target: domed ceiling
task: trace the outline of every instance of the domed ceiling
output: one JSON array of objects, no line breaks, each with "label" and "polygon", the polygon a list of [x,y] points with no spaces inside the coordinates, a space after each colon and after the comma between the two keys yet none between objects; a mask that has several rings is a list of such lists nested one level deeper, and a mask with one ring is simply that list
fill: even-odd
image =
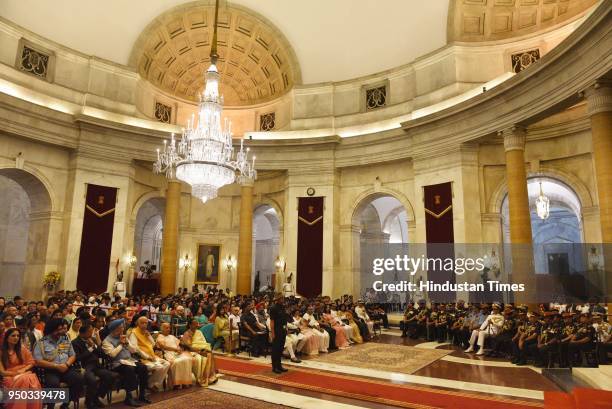
[{"label": "domed ceiling", "polygon": [[[219,9],[218,34],[218,68],[221,74],[221,89],[226,105],[234,106],[251,105],[280,97],[297,83],[301,83],[301,72],[293,49],[283,34],[263,17],[241,6],[227,4]],[[179,6],[161,15],[148,25],[134,45],[129,64],[137,68],[141,76],[168,93],[192,101],[197,101],[204,86],[204,72],[210,64],[210,53],[214,24],[214,3],[208,4],[200,2]]]},{"label": "domed ceiling", "polygon": [[[219,19],[219,66],[226,106],[242,106],[255,104],[282,96],[296,84],[318,84],[346,80],[381,72],[404,65],[453,41],[470,42],[503,40],[535,33],[572,20],[596,4],[597,0],[395,0],[357,2],[353,0],[221,0]],[[213,23],[213,0],[113,0],[95,1],[69,0],[0,0],[0,16],[61,45],[123,65],[130,65],[155,86],[171,95],[194,101],[203,87],[203,74],[208,65]]]}]

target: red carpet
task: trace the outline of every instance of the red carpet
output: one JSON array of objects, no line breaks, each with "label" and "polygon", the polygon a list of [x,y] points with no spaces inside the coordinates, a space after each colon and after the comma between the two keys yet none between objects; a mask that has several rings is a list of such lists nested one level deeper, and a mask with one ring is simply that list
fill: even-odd
[{"label": "red carpet", "polygon": [[545,407],[541,403],[461,392],[457,392],[424,387],[420,387],[366,379],[357,377],[320,372],[312,370],[291,368],[290,372],[280,375],[273,374],[269,365],[217,356],[217,364],[220,371],[234,376],[247,378],[309,390],[402,407],[411,408],[433,407],[437,408],[510,409]]},{"label": "red carpet", "polygon": [[612,408],[612,392],[603,390],[580,388],[576,388],[569,394],[561,392],[545,392],[545,408],[556,409],[608,409]]}]

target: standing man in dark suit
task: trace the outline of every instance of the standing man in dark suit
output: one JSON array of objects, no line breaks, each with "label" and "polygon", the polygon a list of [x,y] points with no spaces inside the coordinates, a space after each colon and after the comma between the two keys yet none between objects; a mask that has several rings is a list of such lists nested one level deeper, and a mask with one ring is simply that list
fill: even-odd
[{"label": "standing man in dark suit", "polygon": [[282,294],[277,294],[274,299],[274,303],[269,311],[270,319],[270,337],[272,345],[271,351],[272,365],[273,372],[279,374],[287,371],[287,369],[283,368],[281,362],[281,356],[284,348],[287,332],[287,321],[288,317],[284,305],[284,298]]}]

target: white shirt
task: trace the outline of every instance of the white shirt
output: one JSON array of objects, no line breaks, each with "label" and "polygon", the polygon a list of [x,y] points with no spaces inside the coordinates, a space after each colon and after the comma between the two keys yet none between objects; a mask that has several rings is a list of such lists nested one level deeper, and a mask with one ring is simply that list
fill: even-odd
[{"label": "white shirt", "polygon": [[365,308],[358,306],[355,309],[357,316],[365,321],[370,321],[370,318],[367,313]]},{"label": "white shirt", "polygon": [[307,313],[306,312],[303,316],[303,319],[307,322],[309,326],[314,327],[319,327],[319,323],[318,322],[314,317],[314,316]]},{"label": "white shirt", "polygon": [[238,325],[240,322],[240,315],[229,314],[228,318],[232,324],[232,329],[238,329]]},{"label": "white shirt", "polygon": [[484,331],[488,329],[488,333],[492,335],[497,335],[500,331],[502,327],[504,322],[504,318],[502,314],[491,313],[489,316],[488,315],[479,329]]}]

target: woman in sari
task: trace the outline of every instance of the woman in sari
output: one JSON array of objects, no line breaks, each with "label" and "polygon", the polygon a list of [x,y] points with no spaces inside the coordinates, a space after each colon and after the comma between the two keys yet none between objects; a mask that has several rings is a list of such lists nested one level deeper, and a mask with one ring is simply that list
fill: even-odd
[{"label": "woman in sari", "polygon": [[170,367],[169,362],[161,358],[155,353],[154,348],[155,343],[151,335],[147,329],[148,319],[146,316],[140,316],[136,321],[136,326],[131,332],[128,338],[130,346],[135,349],[142,359],[142,363],[147,366],[149,372],[148,385],[150,389],[157,390],[163,390],[163,382],[167,374]]},{"label": "woman in sari", "polygon": [[[2,387],[5,389],[42,389],[37,376],[31,370],[34,365],[34,360],[29,350],[21,345],[21,336],[18,328],[10,328],[5,332],[0,353],[0,374],[2,377]],[[9,409],[38,409],[42,408],[42,404],[40,400],[35,401],[20,401],[4,404]]]},{"label": "woman in sari", "polygon": [[298,309],[295,309],[293,316],[293,324],[299,328],[300,332],[304,337],[304,344],[301,352],[306,355],[318,355],[319,345],[319,340],[317,334],[315,334],[314,330],[309,327],[307,322],[303,319]]},{"label": "woman in sari", "polygon": [[355,321],[354,320],[353,314],[349,311],[348,310],[344,312],[344,317],[348,322],[348,326],[349,324],[352,328],[352,335],[351,340],[356,343],[359,344],[363,343],[363,339],[360,333],[359,328]]},{"label": "woman in sari", "polygon": [[341,308],[344,305],[338,306],[333,304],[330,310],[331,316],[343,327],[345,334],[346,338],[350,344],[354,343],[352,339],[353,328],[348,324],[348,320],[344,319],[344,313]]},{"label": "woman in sari", "polygon": [[131,321],[136,313],[138,312],[138,308],[136,305],[135,301],[131,298],[128,302],[128,306],[126,308],[126,316],[127,320]]},{"label": "woman in sari", "polygon": [[225,349],[230,352],[235,350],[238,346],[239,340],[238,330],[231,330],[232,341],[230,346],[230,324],[228,314],[228,304],[223,303],[218,305],[216,317],[214,322],[215,324],[213,335],[215,339],[221,337],[224,339]]},{"label": "woman in sari", "polygon": [[192,385],[192,358],[190,353],[185,351],[181,348],[179,339],[170,333],[172,328],[169,323],[161,323],[160,332],[156,340],[157,347],[162,350],[163,358],[170,362],[169,379],[169,383],[177,389],[185,386],[187,387]]},{"label": "woman in sari", "polygon": [[349,342],[347,338],[345,333],[344,326],[340,320],[332,316],[330,304],[324,307],[324,312],[322,316],[324,322],[330,325],[334,330],[336,334],[335,339],[335,343],[337,348],[341,349],[345,349],[349,347]]},{"label": "woman in sari", "polygon": [[216,366],[211,346],[207,342],[202,332],[198,329],[200,324],[196,319],[191,319],[188,329],[181,338],[181,345],[188,351],[190,351],[193,361],[192,370],[197,382],[201,386],[207,386],[217,382],[216,370]]},{"label": "woman in sari", "polygon": [[79,335],[79,329],[81,328],[82,324],[82,319],[79,317],[77,317],[73,319],[67,334],[70,340],[71,341],[75,340]]},{"label": "woman in sari", "polygon": [[208,323],[208,319],[204,313],[203,308],[203,306],[198,306],[195,314],[194,315],[194,319],[198,321],[200,329],[205,325]]}]

